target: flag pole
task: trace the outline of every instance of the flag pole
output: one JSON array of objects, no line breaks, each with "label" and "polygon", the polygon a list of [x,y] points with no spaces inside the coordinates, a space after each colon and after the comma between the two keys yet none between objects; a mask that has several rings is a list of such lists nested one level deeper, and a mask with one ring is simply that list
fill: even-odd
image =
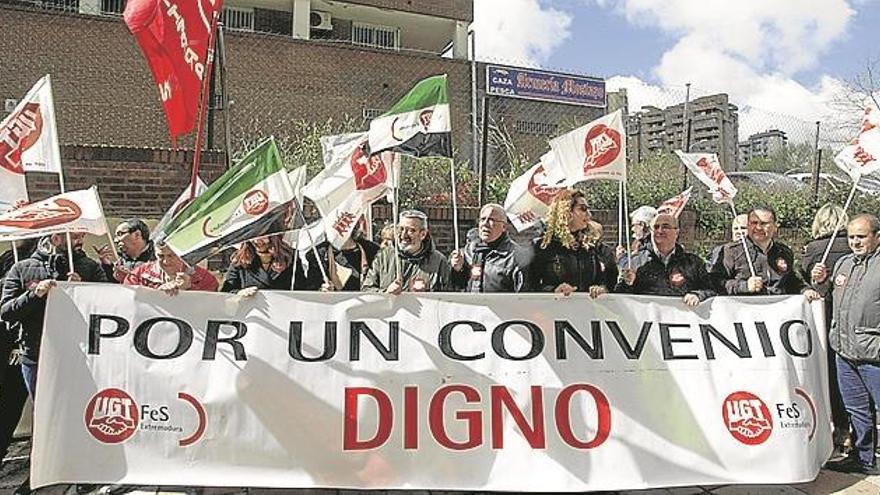
[{"label": "flag pole", "polygon": [[[751,256],[745,239],[746,235],[741,235],[740,240],[744,249],[745,256],[750,270],[751,276],[753,277],[757,276]],[[729,203],[733,216],[734,220],[736,219],[737,215],[732,199]]]},{"label": "flag pole", "polygon": [[300,205],[297,205],[296,209],[298,213],[300,220],[303,224],[306,234],[309,239],[311,250],[315,257],[318,266],[322,276],[324,282],[328,284],[330,283],[329,278],[322,264],[321,259],[317,251],[314,240],[309,229]]},{"label": "flag pole", "polygon": [[65,231],[66,235],[67,250],[69,267],[69,273],[74,273],[73,256],[72,242],[69,230]]},{"label": "flag pole", "polygon": [[[295,255],[294,253],[293,260],[292,275],[291,280],[290,291],[294,291],[295,284],[296,280],[296,274],[298,266],[299,256],[299,248],[298,246]],[[298,234],[297,237],[298,239]]]},{"label": "flag pole", "polygon": [[202,87],[200,93],[197,123],[197,130],[195,142],[194,159],[192,167],[190,187],[190,200],[195,199],[197,180],[201,157],[201,148],[204,131],[204,123],[206,111],[208,104],[208,86],[212,73],[217,26],[219,18],[219,12],[215,11],[212,18],[206,64],[205,70],[202,81]]},{"label": "flag pole", "polygon": [[221,89],[221,96],[223,112],[224,140],[226,153],[226,165],[227,169],[232,168],[232,149],[231,126],[231,111],[229,101],[227,75],[226,44],[224,33],[225,29],[223,23],[218,23],[217,44],[219,67],[218,75],[219,74]]},{"label": "flag pole", "polygon": [[624,220],[626,229],[627,249],[627,269],[632,270],[632,238],[629,234],[630,232],[628,203],[626,182],[622,180],[622,187],[624,211]]},{"label": "flag pole", "polygon": [[395,257],[395,279],[400,279],[402,271],[401,262],[399,251],[398,226],[399,220],[398,189],[399,175],[398,177],[392,169],[392,188],[393,192],[392,211],[393,216],[392,221],[393,241]]},{"label": "flag pole", "polygon": [[620,181],[618,191],[619,189],[618,214],[618,241],[617,246],[623,246],[624,224],[623,215],[624,217],[623,200],[623,181]]},{"label": "flag pole", "polygon": [[[833,243],[836,237],[838,232],[842,226],[843,217],[841,216],[835,226],[833,234],[829,240],[822,257],[819,263],[824,265],[830,252]],[[843,207],[844,212],[847,211],[854,197],[861,175],[859,174],[854,181],[851,191]]]},{"label": "flag pole", "polygon": [[15,263],[19,263],[19,255],[16,243],[16,241],[10,241],[13,254],[13,258]]},{"label": "flag pole", "polygon": [[454,248],[455,250],[459,249],[460,240],[459,237],[459,228],[457,204],[457,197],[456,180],[454,159],[450,157],[449,159],[450,165],[450,169],[452,197],[453,217],[454,239]]}]

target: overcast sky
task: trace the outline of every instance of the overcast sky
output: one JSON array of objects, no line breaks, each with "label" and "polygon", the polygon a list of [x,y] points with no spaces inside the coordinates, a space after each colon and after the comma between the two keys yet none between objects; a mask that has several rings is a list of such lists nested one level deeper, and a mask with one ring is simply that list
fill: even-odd
[{"label": "overcast sky", "polygon": [[796,117],[806,123],[824,119],[831,110],[827,106],[842,82],[863,71],[867,60],[880,57],[880,0],[474,0],[478,58],[606,77],[610,90],[627,86],[632,110],[646,103],[664,106],[683,100],[685,82],[692,83],[692,95],[726,92],[740,108],[744,126],[770,124],[749,122],[750,106],[757,110],[765,121],[772,114]]}]

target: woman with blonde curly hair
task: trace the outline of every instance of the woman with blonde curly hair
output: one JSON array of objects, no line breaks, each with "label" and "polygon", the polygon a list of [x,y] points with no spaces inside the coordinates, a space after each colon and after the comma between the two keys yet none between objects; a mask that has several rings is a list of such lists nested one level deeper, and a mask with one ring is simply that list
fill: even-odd
[{"label": "woman with blonde curly hair", "polygon": [[588,291],[593,298],[608,291],[608,287],[614,287],[617,277],[617,267],[612,263],[603,262],[597,247],[601,240],[601,233],[591,221],[591,216],[584,193],[578,191],[565,190],[558,195],[551,204],[546,221],[546,230],[543,236],[534,240],[535,256],[531,266],[531,278],[535,288],[541,291],[560,293],[567,296],[576,291]]}]

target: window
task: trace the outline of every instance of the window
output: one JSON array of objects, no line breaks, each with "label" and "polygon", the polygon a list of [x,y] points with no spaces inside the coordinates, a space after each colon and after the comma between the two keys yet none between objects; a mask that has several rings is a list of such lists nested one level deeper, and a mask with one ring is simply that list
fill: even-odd
[{"label": "window", "polygon": [[224,7],[222,14],[221,19],[226,29],[252,31],[254,30],[254,12],[252,8],[230,7]]},{"label": "window", "polygon": [[124,10],[125,4],[125,0],[101,0],[101,13],[108,14],[122,14]]},{"label": "window", "polygon": [[42,0],[37,3],[40,7],[47,9],[55,9],[67,11],[72,12],[77,12],[79,9],[79,0]]},{"label": "window", "polygon": [[362,45],[380,48],[399,50],[400,46],[400,32],[399,28],[357,22],[353,22],[352,27],[352,43]]}]

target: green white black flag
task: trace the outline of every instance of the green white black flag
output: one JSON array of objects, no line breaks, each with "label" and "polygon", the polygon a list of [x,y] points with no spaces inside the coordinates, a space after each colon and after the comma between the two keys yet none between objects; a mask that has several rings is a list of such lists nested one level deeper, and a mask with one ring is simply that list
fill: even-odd
[{"label": "green white black flag", "polygon": [[165,230],[164,242],[175,252],[191,265],[228,246],[263,235],[285,231],[295,228],[297,202],[294,188],[283,165],[274,139],[270,138],[262,143],[216,181],[172,220]]},{"label": "green white black flag", "polygon": [[451,136],[451,123],[446,74],[430,77],[419,82],[386,113],[373,120],[370,125],[369,142],[370,152],[374,154],[386,150],[394,151],[419,157],[426,156],[452,157]]}]

